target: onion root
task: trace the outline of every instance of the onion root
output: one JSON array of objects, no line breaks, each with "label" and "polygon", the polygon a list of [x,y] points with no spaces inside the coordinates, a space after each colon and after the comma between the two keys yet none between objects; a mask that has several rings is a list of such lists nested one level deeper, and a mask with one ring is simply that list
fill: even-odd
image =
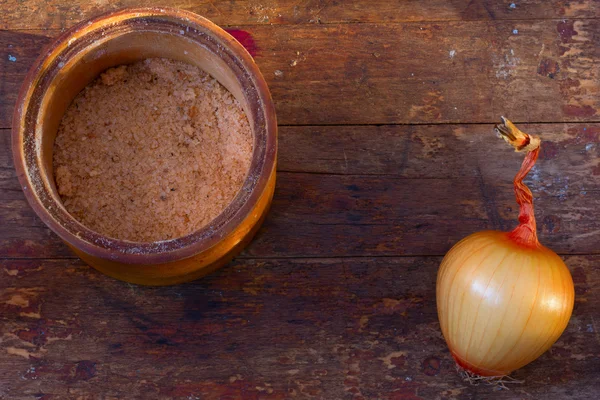
[{"label": "onion root", "polygon": [[509,384],[522,384],[526,381],[522,380],[518,380],[507,375],[495,376],[482,376],[469,371],[463,368],[460,365],[456,364],[456,369],[460,377],[466,382],[473,386],[477,386],[482,383],[499,388],[505,390],[509,390],[511,389],[505,385]]}]

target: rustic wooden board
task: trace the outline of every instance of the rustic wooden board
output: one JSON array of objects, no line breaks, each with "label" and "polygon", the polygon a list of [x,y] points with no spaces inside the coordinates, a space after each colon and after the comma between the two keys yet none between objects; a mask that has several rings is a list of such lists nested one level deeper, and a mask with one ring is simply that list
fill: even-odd
[{"label": "rustic wooden board", "polygon": [[[244,31],[253,39],[252,51],[272,91],[281,125],[331,124],[365,124],[495,122],[500,114],[510,115],[515,122],[598,121],[600,66],[595,60],[600,57],[600,22],[596,19],[576,20],[502,21],[491,24],[487,21],[383,24],[355,24],[267,25],[244,27]],[[9,127],[12,108],[27,69],[57,31],[0,32],[0,70],[4,71],[0,91],[0,129]]]},{"label": "rustic wooden board", "polygon": [[[310,127],[282,127],[280,131],[280,169],[274,202],[266,222],[252,245],[243,253],[243,257],[308,257],[428,255],[442,255],[462,237],[482,229],[510,230],[516,223],[517,209],[512,189],[512,179],[524,157],[493,135],[491,125],[421,125],[411,126]],[[541,134],[547,142],[536,167],[528,180],[534,193],[541,241],[561,254],[580,253],[597,253],[600,227],[596,218],[591,217],[600,207],[600,189],[598,155],[600,148],[600,124],[539,124],[521,126],[525,131]],[[51,233],[26,204],[14,172],[9,154],[9,130],[0,132],[0,217],[4,222],[0,227],[0,244],[6,257],[71,257],[72,253]]]},{"label": "rustic wooden board", "polygon": [[125,7],[145,6],[176,7],[192,11],[204,16],[221,25],[290,24],[318,23],[323,24],[357,22],[395,22],[418,21],[532,19],[590,18],[600,16],[600,6],[593,0],[566,1],[556,0],[549,1],[539,0],[504,1],[488,0],[361,0],[349,2],[338,0],[208,0],[200,1],[178,0],[147,0],[143,2],[132,0],[103,1],[69,0],[57,2],[53,1],[23,0],[4,0],[0,17],[0,29],[62,29],[70,27],[80,21],[100,13]]},{"label": "rustic wooden board", "polygon": [[565,258],[573,273],[578,298],[568,329],[550,351],[531,364],[513,374],[527,383],[511,386],[511,391],[497,391],[487,386],[470,386],[459,379],[440,332],[435,308],[435,280],[440,258],[427,257],[296,260],[240,260],[199,282],[167,288],[137,287],[108,278],[75,261],[6,260],[0,262],[0,316],[2,323],[2,351],[0,355],[0,397],[14,399],[104,398],[259,399],[315,398],[322,399],[471,399],[475,398],[594,399],[600,389],[599,323],[596,312],[600,307],[600,256],[571,256]]},{"label": "rustic wooden board", "polygon": [[[598,93],[600,82],[600,2],[593,0],[427,0],[235,0],[159,1],[203,14],[245,40],[272,89],[280,123],[278,181],[272,210],[254,242],[233,262],[204,280],[168,288],[137,287],[101,275],[80,262],[28,207],[15,176],[10,153],[10,120],[17,92],[27,70],[46,44],[64,29],[102,11],[141,3],[133,0],[81,1],[0,0],[0,399],[102,398],[259,399],[315,398],[320,399],[595,399],[600,391],[600,326],[596,317],[600,309],[599,224],[596,215],[600,205],[600,126]],[[504,114],[527,132],[541,134],[545,142],[538,164],[527,180],[534,194],[541,241],[562,254],[573,275],[577,291],[574,314],[565,333],[546,355],[513,374],[526,382],[503,392],[487,386],[472,387],[460,380],[439,329],[435,305],[435,279],[441,256],[464,235],[483,229],[511,229],[518,214],[510,183],[523,157],[492,136],[492,126]]]}]

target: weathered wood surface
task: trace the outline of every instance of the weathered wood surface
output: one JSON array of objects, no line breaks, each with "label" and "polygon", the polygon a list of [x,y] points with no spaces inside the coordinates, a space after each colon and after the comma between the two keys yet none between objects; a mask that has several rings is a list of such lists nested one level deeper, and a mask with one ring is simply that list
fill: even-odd
[{"label": "weathered wood surface", "polygon": [[348,2],[343,0],[205,0],[194,1],[184,0],[146,0],[142,2],[134,0],[98,0],[94,1],[64,0],[59,2],[34,0],[4,0],[1,4],[0,29],[64,29],[72,26],[81,20],[94,16],[101,12],[127,7],[143,6],[175,7],[195,12],[222,26],[268,24],[305,24],[309,23],[330,24],[356,22],[387,22],[467,20],[474,20],[592,18],[600,16],[600,7],[595,0],[566,1],[562,0],[522,0],[518,1],[478,0],[365,0]]},{"label": "weathered wood surface", "polygon": [[[272,90],[281,125],[278,182],[273,207],[257,238],[234,262],[212,275],[194,283],[167,288],[144,288],[117,282],[86,267],[39,220],[26,203],[15,176],[10,153],[10,117],[19,86],[33,60],[59,31],[104,10],[139,4],[133,1],[0,1],[0,54],[0,399],[119,398],[170,399],[285,399],[290,398],[349,399],[593,399],[600,393],[600,327],[597,316],[600,309],[599,237],[600,169],[599,77],[600,3],[596,1],[493,1],[489,0],[373,1],[302,0],[164,1],[159,3],[193,10],[233,30],[250,33],[256,59]],[[440,333],[435,308],[435,276],[442,255],[463,236],[481,229],[511,229],[517,213],[510,182],[522,159],[492,134],[492,125],[502,114],[514,119],[527,132],[541,134],[546,141],[538,164],[527,181],[534,192],[541,241],[564,256],[576,283],[576,306],[567,331],[549,352],[513,376],[527,381],[507,392],[461,382]]]},{"label": "weathered wood surface", "polygon": [[[252,50],[275,98],[279,123],[284,125],[338,124],[493,123],[501,112],[517,122],[598,121],[600,78],[600,45],[600,21],[596,19],[570,20],[499,21],[492,24],[488,21],[466,21],[388,24],[355,24],[267,25],[242,27],[253,40]],[[12,107],[27,69],[57,31],[0,32],[0,69],[5,72],[0,92],[0,128],[9,128]]]},{"label": "weathered wood surface", "polygon": [[[280,149],[278,183],[272,209],[256,240],[243,252],[243,257],[331,257],[356,256],[442,255],[462,237],[482,229],[510,230],[516,223],[517,211],[511,181],[523,158],[493,134],[491,125],[458,125],[398,126],[327,127],[282,127],[280,131]],[[521,126],[527,131],[542,134],[547,141],[537,166],[528,179],[535,196],[541,241],[561,254],[581,254],[598,253],[599,226],[594,214],[600,207],[600,165],[597,158],[600,148],[600,124],[545,124]],[[0,138],[3,155],[0,159],[0,187],[3,191],[0,216],[5,221],[0,228],[0,244],[9,257],[71,257],[72,253],[45,226],[27,205],[16,178],[9,155],[9,130],[3,130]]]},{"label": "weathered wood surface", "polygon": [[470,387],[459,379],[438,327],[435,303],[435,277],[440,259],[435,257],[280,260],[239,260],[211,276],[195,283],[166,288],[147,288],[128,285],[100,275],[77,261],[56,261],[8,260],[1,263],[0,300],[4,335],[0,354],[1,376],[0,396],[8,399],[51,398],[93,398],[274,399],[299,398],[341,399],[345,398],[386,399],[470,399],[474,398],[595,399],[600,386],[598,341],[600,297],[600,256],[569,256],[565,260],[572,268],[578,294],[574,314],[565,333],[549,352],[513,376],[527,381],[501,393],[488,386]]}]

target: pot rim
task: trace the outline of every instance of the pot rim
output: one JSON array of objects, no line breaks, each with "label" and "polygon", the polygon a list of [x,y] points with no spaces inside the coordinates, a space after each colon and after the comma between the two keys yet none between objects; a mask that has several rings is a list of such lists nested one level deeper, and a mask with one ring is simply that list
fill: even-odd
[{"label": "pot rim", "polygon": [[[277,125],[275,109],[266,81],[248,51],[231,35],[207,19],[189,11],[165,7],[142,7],[138,8],[126,8],[103,14],[81,22],[60,35],[45,48],[30,69],[21,87],[14,110],[12,124],[12,146],[14,163],[19,181],[29,204],[46,225],[70,245],[92,256],[130,264],[155,264],[166,263],[190,257],[206,251],[233,233],[246,218],[250,217],[258,201],[265,190],[276,165],[277,141]],[[26,118],[32,114],[38,116],[41,102],[32,101],[32,92],[51,67],[51,59],[56,60],[61,53],[75,42],[99,30],[109,33],[119,23],[131,22],[146,18],[157,18],[164,23],[171,23],[196,30],[217,43],[226,55],[236,62],[249,79],[256,93],[258,108],[255,117],[264,122],[259,129],[264,131],[265,148],[260,153],[254,150],[252,164],[242,188],[224,211],[206,226],[187,235],[169,240],[150,242],[135,242],[108,237],[88,228],[71,216],[45,183],[32,184],[31,182],[43,176],[36,150],[26,148],[24,133],[29,129],[36,130],[37,118]],[[34,164],[28,165],[27,156],[35,158]],[[193,39],[192,35],[186,35],[187,40]],[[45,87],[42,98],[48,93]],[[197,45],[203,44],[196,40]]]}]

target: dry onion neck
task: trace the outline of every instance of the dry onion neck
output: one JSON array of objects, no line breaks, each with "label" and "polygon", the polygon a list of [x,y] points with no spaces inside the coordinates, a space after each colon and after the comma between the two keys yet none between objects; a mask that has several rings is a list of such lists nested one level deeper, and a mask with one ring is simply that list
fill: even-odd
[{"label": "dry onion neck", "polygon": [[540,137],[529,135],[521,131],[507,119],[501,116],[502,123],[495,126],[495,131],[508,143],[514,147],[517,152],[521,152],[526,151],[527,153],[519,171],[514,179],[514,189],[517,202],[520,208],[519,215],[519,225],[509,234],[509,238],[520,244],[529,247],[536,247],[540,246],[537,236],[536,223],[534,213],[532,192],[523,182],[524,179],[535,164],[538,157],[541,143]]}]

